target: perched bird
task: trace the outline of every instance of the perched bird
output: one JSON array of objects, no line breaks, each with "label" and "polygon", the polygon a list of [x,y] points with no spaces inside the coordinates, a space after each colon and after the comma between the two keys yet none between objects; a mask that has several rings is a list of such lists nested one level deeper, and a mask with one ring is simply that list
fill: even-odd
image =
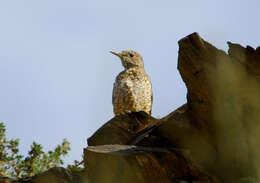
[{"label": "perched bird", "polygon": [[152,85],[149,77],[144,70],[144,66],[143,59],[141,55],[135,51],[131,50],[127,50],[120,53],[112,52],[111,53],[119,57],[122,63],[124,70],[117,76],[114,84],[112,101],[115,115],[117,115],[134,112],[143,111],[149,114],[151,114],[153,100]]}]

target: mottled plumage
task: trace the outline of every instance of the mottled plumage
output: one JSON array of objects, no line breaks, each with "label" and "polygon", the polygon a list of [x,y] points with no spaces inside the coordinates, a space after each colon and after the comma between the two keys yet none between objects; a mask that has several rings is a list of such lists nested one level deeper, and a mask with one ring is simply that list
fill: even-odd
[{"label": "mottled plumage", "polygon": [[151,114],[153,100],[152,87],[151,82],[149,77],[144,70],[144,66],[142,56],[136,52],[131,50],[127,50],[120,53],[110,52],[120,57],[123,66],[124,66],[125,70],[120,73],[116,78],[116,80],[114,84],[112,101],[113,103],[114,111],[115,115],[118,115],[133,112],[143,111],[149,114]]}]

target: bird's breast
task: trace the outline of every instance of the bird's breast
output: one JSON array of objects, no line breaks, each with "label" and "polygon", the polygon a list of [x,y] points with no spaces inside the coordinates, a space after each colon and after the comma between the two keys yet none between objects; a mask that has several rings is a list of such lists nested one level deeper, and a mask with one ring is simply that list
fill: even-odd
[{"label": "bird's breast", "polygon": [[152,87],[149,76],[143,71],[135,70],[125,70],[118,75],[114,84],[113,94],[113,98],[114,110],[115,114],[118,114],[122,112],[137,111],[144,111],[150,114],[152,105]]},{"label": "bird's breast", "polygon": [[122,72],[117,76],[116,81],[116,83],[121,86],[119,87],[132,88],[141,88],[144,86],[142,85],[150,84],[150,80],[149,77],[144,71],[140,70],[127,70]]}]

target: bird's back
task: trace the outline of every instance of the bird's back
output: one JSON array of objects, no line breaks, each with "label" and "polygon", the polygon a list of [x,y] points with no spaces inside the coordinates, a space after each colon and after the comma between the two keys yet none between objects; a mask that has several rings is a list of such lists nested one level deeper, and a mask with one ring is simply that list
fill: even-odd
[{"label": "bird's back", "polygon": [[113,96],[112,103],[113,101],[114,111],[115,115],[123,114],[133,112],[143,111],[149,114],[151,114],[152,102],[152,87],[149,76],[145,73],[144,69],[136,68],[132,68],[123,71],[118,75],[114,84],[113,92]]}]

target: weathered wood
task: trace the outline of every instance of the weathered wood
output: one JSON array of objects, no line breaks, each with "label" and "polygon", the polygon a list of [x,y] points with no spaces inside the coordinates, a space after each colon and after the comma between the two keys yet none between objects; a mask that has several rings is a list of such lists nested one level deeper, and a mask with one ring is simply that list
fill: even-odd
[{"label": "weathered wood", "polygon": [[133,183],[133,182],[140,183],[165,183],[186,181],[193,182],[191,181],[206,182],[219,182],[218,180],[200,172],[198,167],[196,167],[179,153],[174,150],[159,148],[154,148],[134,146],[124,145],[104,145],[102,146],[90,146],[85,149],[86,163],[87,171],[89,175],[89,181],[97,183],[112,183],[116,182]]},{"label": "weathered wood", "polygon": [[151,124],[158,120],[156,119],[144,112],[137,112],[135,113],[127,114],[114,117],[94,133],[88,140],[88,145],[91,146],[110,144],[128,144],[135,138],[137,134]]},{"label": "weathered wood", "polygon": [[30,177],[19,179],[4,178],[0,178],[0,183],[88,183],[88,181],[87,174],[85,170],[81,171],[71,171],[66,169],[62,167],[54,167],[42,173],[36,175],[32,177]]},{"label": "weathered wood", "polygon": [[260,81],[259,83],[260,59],[259,52],[250,47],[244,48],[240,45],[229,43],[229,50],[227,54],[223,51],[216,48],[200,38],[198,34],[194,33],[184,38],[179,41],[179,49],[178,68],[188,90],[187,99],[188,114],[190,123],[194,128],[198,129],[202,136],[212,146],[216,153],[215,165],[214,168],[217,174],[226,182],[236,182],[242,177],[255,177],[258,165],[255,165],[254,161],[259,162],[259,148],[260,143],[255,139],[259,138],[260,128],[258,128],[260,103]]}]

